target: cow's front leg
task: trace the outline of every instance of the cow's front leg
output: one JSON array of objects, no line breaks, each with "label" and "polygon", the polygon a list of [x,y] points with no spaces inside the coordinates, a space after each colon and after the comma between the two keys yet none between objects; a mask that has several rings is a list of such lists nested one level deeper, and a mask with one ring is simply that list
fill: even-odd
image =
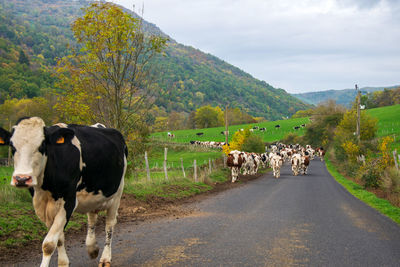
[{"label": "cow's front leg", "polygon": [[87,213],[88,219],[88,228],[87,232],[86,243],[87,251],[91,259],[96,259],[99,253],[99,248],[96,241],[95,231],[95,227],[98,215],[96,214],[98,213]]},{"label": "cow's front leg", "polygon": [[[42,258],[41,267],[48,267],[50,262],[51,257],[55,250],[60,239],[61,237],[63,240],[63,230],[65,225],[67,221],[66,214],[64,207],[61,207],[57,213],[51,226],[49,231],[46,236],[42,244],[42,250],[43,254]],[[65,248],[64,251],[65,253]]]},{"label": "cow's front leg", "polygon": [[69,265],[69,260],[66,251],[65,247],[65,243],[64,232],[62,231],[58,240],[57,246],[58,256],[58,267],[68,267]]}]

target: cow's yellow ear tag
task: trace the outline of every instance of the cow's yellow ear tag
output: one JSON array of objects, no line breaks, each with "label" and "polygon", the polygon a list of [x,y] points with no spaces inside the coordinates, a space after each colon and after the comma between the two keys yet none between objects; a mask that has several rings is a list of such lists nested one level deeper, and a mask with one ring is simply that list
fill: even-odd
[{"label": "cow's yellow ear tag", "polygon": [[59,144],[63,144],[64,142],[64,137],[61,137],[57,139],[56,143]]},{"label": "cow's yellow ear tag", "polygon": [[5,144],[5,143],[4,139],[0,137],[0,144]]}]

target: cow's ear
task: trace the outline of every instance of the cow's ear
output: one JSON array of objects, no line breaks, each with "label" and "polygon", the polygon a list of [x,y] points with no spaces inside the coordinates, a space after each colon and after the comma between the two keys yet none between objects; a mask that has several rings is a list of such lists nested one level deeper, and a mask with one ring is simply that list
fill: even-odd
[{"label": "cow's ear", "polygon": [[0,145],[2,146],[11,144],[10,143],[11,133],[4,129],[0,127]]},{"label": "cow's ear", "polygon": [[47,131],[46,136],[47,139],[50,144],[56,145],[60,145],[70,143],[72,139],[75,135],[74,131],[72,129],[64,128],[59,128],[54,131]]}]

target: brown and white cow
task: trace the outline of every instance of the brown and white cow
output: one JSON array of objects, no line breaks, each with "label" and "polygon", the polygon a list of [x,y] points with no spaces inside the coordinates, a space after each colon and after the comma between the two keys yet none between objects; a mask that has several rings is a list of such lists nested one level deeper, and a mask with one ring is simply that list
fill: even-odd
[{"label": "brown and white cow", "polygon": [[310,163],[310,157],[308,156],[302,156],[301,159],[301,163],[300,168],[303,175],[306,174],[307,174],[308,167]]},{"label": "brown and white cow", "polygon": [[227,166],[231,168],[232,179],[232,183],[234,183],[237,179],[240,172],[240,170],[244,161],[243,156],[244,154],[241,152],[237,150],[233,150],[228,154],[227,161]]},{"label": "brown and white cow", "polygon": [[320,160],[323,161],[324,159],[325,153],[325,149],[324,151],[323,147],[320,147],[316,149],[318,157],[320,157]]},{"label": "brown and white cow", "polygon": [[95,226],[98,212],[103,210],[107,211],[105,231],[106,235],[105,245],[100,260],[99,266],[111,266],[111,245],[113,230],[117,220],[117,212],[124,185],[124,179],[127,163],[127,148],[123,136],[116,129],[108,129],[101,125],[86,126],[61,124],[47,127],[42,119],[37,117],[20,119],[14,127],[11,133],[0,127],[0,145],[11,145],[14,161],[14,170],[11,181],[11,185],[21,188],[29,188],[33,196],[33,206],[40,220],[46,224],[48,232],[42,244],[42,258],[41,267],[49,266],[51,257],[57,247],[58,253],[58,266],[70,266],[64,243],[64,229],[74,211],[88,215],[88,230],[86,240],[87,251],[91,258],[97,258],[99,251],[95,237]]}]

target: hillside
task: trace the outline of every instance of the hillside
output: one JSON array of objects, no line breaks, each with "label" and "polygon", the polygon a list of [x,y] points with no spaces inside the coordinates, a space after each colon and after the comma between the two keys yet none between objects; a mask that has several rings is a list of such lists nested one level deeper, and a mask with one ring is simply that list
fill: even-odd
[{"label": "hillside", "polygon": [[[155,76],[162,91],[155,104],[160,108],[168,112],[174,111],[188,113],[203,105],[224,106],[228,104],[232,107],[238,107],[252,115],[272,120],[290,116],[300,109],[305,109],[309,107],[283,90],[274,88],[265,82],[258,80],[241,70],[209,54],[204,53],[194,48],[177,43],[169,36],[170,41],[164,55],[157,58],[159,65]],[[67,44],[73,44],[74,40],[69,26],[73,20],[82,14],[81,8],[87,5],[92,1],[32,0],[0,0],[0,63],[2,67],[0,74],[0,103],[4,101],[6,97],[30,97],[42,95],[52,88],[53,80],[51,73],[57,57],[62,57],[68,53]],[[149,32],[167,36],[154,24],[144,22],[144,29]],[[26,54],[29,64],[24,64],[21,58],[21,51]]]},{"label": "hillside", "polygon": [[[356,94],[356,90],[354,89],[332,90],[314,92],[310,92],[297,94],[293,94],[291,95],[306,103],[316,105],[327,100],[331,99],[335,100],[337,104],[340,104],[347,107],[350,107],[355,98]],[[370,93],[376,91],[382,91],[386,88],[387,89],[392,89],[400,86],[391,86],[389,87],[364,87],[360,89],[363,94]]]}]

